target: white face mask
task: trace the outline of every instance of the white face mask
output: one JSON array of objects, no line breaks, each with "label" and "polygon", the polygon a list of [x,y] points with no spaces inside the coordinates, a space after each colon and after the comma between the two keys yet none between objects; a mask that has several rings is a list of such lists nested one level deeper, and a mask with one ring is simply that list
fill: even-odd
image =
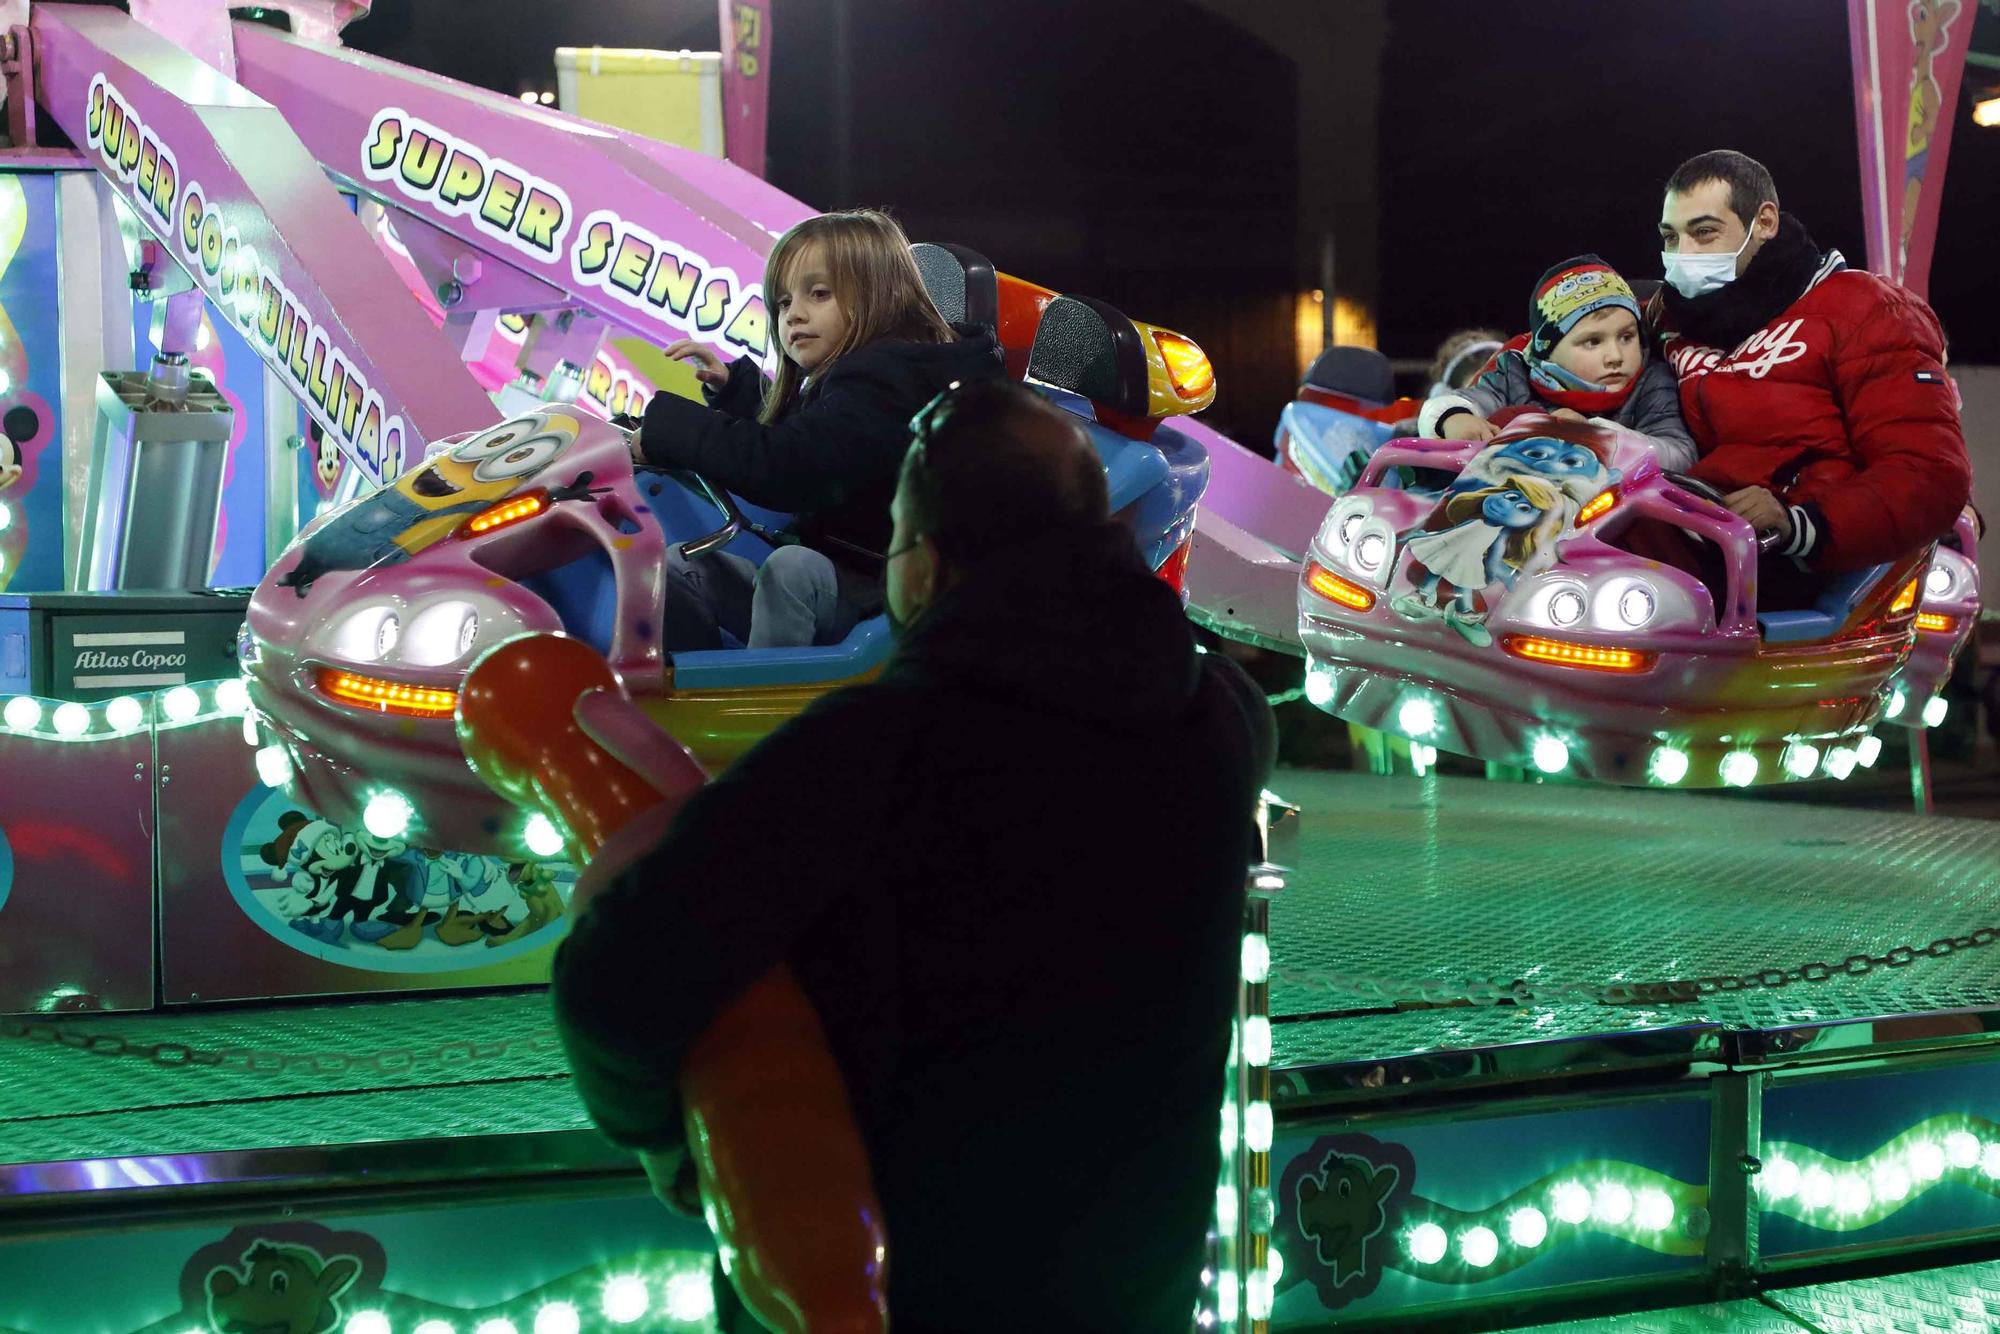
[{"label": "white face mask", "polygon": [[1746,228],[1746,237],[1735,253],[1686,253],[1667,251],[1662,253],[1665,280],[1684,297],[1692,299],[1720,289],[1737,278],[1736,262],[1751,238],[1752,231]]}]

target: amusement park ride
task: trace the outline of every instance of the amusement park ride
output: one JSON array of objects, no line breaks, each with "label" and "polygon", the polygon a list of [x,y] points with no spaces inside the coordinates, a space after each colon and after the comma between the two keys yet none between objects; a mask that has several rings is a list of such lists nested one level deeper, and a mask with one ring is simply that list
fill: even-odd
[{"label": "amusement park ride", "polygon": [[[876,671],[891,647],[880,619],[826,648],[663,654],[654,633],[670,545],[764,556],[769,515],[694,477],[636,469],[614,417],[662,387],[692,392],[642,346],[695,337],[727,355],[767,352],[762,261],[775,236],[813,211],[734,165],[341,48],[357,0],[291,0],[288,33],[191,0],[102,7],[12,1],[4,46],[10,148],[0,164],[0,688],[0,1016],[0,1146],[0,1333],[528,1334],[713,1328],[737,1304],[776,1330],[881,1329],[882,1235],[867,1226],[868,1168],[803,992],[780,968],[717,1023],[684,1072],[709,1219],[663,1212],[634,1163],[596,1138],[569,1088],[539,988],[570,909],[688,792],[822,692]],[[1988,1329],[1986,1260],[2000,1235],[2000,932],[1980,877],[2000,839],[1954,823],[1805,811],[1776,828],[1749,803],[1602,787],[1478,784],[1431,775],[1421,783],[1299,776],[1306,814],[1268,803],[1269,864],[1253,867],[1211,1262],[1192,1325],[1206,1330],[1516,1328],[1577,1316],[1576,1329]],[[1405,408],[1312,376],[1285,429],[1316,448],[1338,424],[1360,457],[1294,452],[1287,471],[1200,424],[1215,376],[1188,338],[1010,276],[962,246],[918,245],[918,268],[947,316],[995,328],[1011,368],[1083,421],[1141,550],[1205,625],[1306,659],[1310,702],[1411,742],[1545,773],[1655,790],[1838,778],[1873,759],[1877,722],[1924,723],[1978,613],[1975,532],[1831,587],[1814,610],[1759,614],[1747,589],[1755,536],[1621,432],[1525,417],[1486,448],[1393,437]],[[1520,569],[1475,628],[1428,599],[1411,536],[1504,453],[1553,477],[1547,561]],[[1715,580],[1636,567],[1615,538],[1638,515],[1679,523],[1722,553]]]}]

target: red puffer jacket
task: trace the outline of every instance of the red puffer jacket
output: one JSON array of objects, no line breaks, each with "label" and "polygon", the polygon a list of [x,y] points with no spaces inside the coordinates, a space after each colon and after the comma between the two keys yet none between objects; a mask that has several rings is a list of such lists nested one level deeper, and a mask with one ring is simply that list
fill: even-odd
[{"label": "red puffer jacket", "polygon": [[1749,486],[1765,486],[1808,521],[1791,553],[1820,573],[1837,573],[1895,559],[1944,536],[1970,498],[1971,476],[1954,389],[1944,374],[1942,329],[1928,306],[1913,294],[1870,273],[1836,268],[1822,273],[1786,310],[1728,354],[1666,332],[1666,352],[1680,374],[1683,415],[1701,455],[1691,474],[1726,493]]}]

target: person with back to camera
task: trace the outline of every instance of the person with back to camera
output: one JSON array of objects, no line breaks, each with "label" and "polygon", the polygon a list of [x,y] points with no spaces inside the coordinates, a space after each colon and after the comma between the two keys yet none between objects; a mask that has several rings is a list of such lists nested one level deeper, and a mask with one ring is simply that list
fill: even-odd
[{"label": "person with back to camera", "polygon": [[1760,604],[1810,605],[1820,575],[1851,571],[1904,557],[1946,534],[1970,499],[1971,475],[1940,325],[1921,297],[1874,274],[1848,269],[1839,251],[1820,252],[1797,217],[1781,211],[1774,182],[1765,166],[1741,153],[1722,149],[1687,160],[1668,181],[1658,225],[1667,282],[1648,312],[1680,377],[1681,404],[1701,457],[1688,472],[1724,494],[1728,507],[1777,544],[1760,563]]},{"label": "person with back to camera", "polygon": [[695,365],[708,405],[663,391],[650,400],[632,450],[637,462],[693,470],[752,504],[796,514],[789,531],[797,543],[777,547],[761,566],[735,554],[716,550],[689,560],[670,549],[663,631],[668,651],[720,648],[722,630],[752,648],[836,643],[882,605],[882,560],[889,533],[888,508],[913,411],[951,381],[1001,374],[1000,351],[992,330],[949,326],[927,296],[902,229],[882,211],[864,210],[815,216],[786,231],[769,253],[764,284],[781,353],[775,380],[766,385],[755,359],[745,356],[726,366],[707,346],[685,339],[663,350]]},{"label": "person with back to camera", "polygon": [[[684,1139],[676,1090],[681,1053],[726,1004],[783,959],[816,1005],[867,1146],[888,1235],[890,1327],[900,1332],[1185,1334],[1196,1297],[1220,1158],[1216,1124],[1234,1013],[1246,868],[1259,854],[1254,815],[1276,742],[1264,696],[1227,657],[1200,654],[1177,597],[1144,563],[1129,528],[1109,516],[1103,466],[1074,417],[1012,380],[958,386],[920,414],[897,492],[885,590],[897,647],[879,679],[825,696],[698,793],[658,844],[589,904],[556,958],[553,1001],[580,1095],[607,1136],[643,1152],[656,1184],[673,1180]],[[1089,1183],[1067,1179],[1085,1154]]]},{"label": "person with back to camera", "polygon": [[1489,419],[1506,407],[1534,407],[1571,420],[1602,419],[1650,438],[1663,469],[1679,472],[1693,464],[1697,452],[1682,420],[1675,373],[1663,359],[1646,355],[1640,307],[1628,283],[1594,254],[1585,254],[1562,262],[1541,275],[1530,298],[1530,333],[1499,351],[1492,366],[1464,387],[1429,398],[1418,420],[1421,435],[1473,441],[1490,440],[1500,429]]}]

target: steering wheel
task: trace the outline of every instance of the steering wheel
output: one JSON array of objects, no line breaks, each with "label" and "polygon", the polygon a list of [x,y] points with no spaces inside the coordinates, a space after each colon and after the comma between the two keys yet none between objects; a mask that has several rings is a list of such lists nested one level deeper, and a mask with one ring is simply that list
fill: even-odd
[{"label": "steering wheel", "polygon": [[[1683,473],[1668,472],[1663,474],[1666,479],[1681,488],[1727,509],[1727,498],[1712,485]],[[1760,552],[1768,552],[1776,549],[1783,542],[1782,534],[1774,530],[1755,532],[1757,546]]]}]

